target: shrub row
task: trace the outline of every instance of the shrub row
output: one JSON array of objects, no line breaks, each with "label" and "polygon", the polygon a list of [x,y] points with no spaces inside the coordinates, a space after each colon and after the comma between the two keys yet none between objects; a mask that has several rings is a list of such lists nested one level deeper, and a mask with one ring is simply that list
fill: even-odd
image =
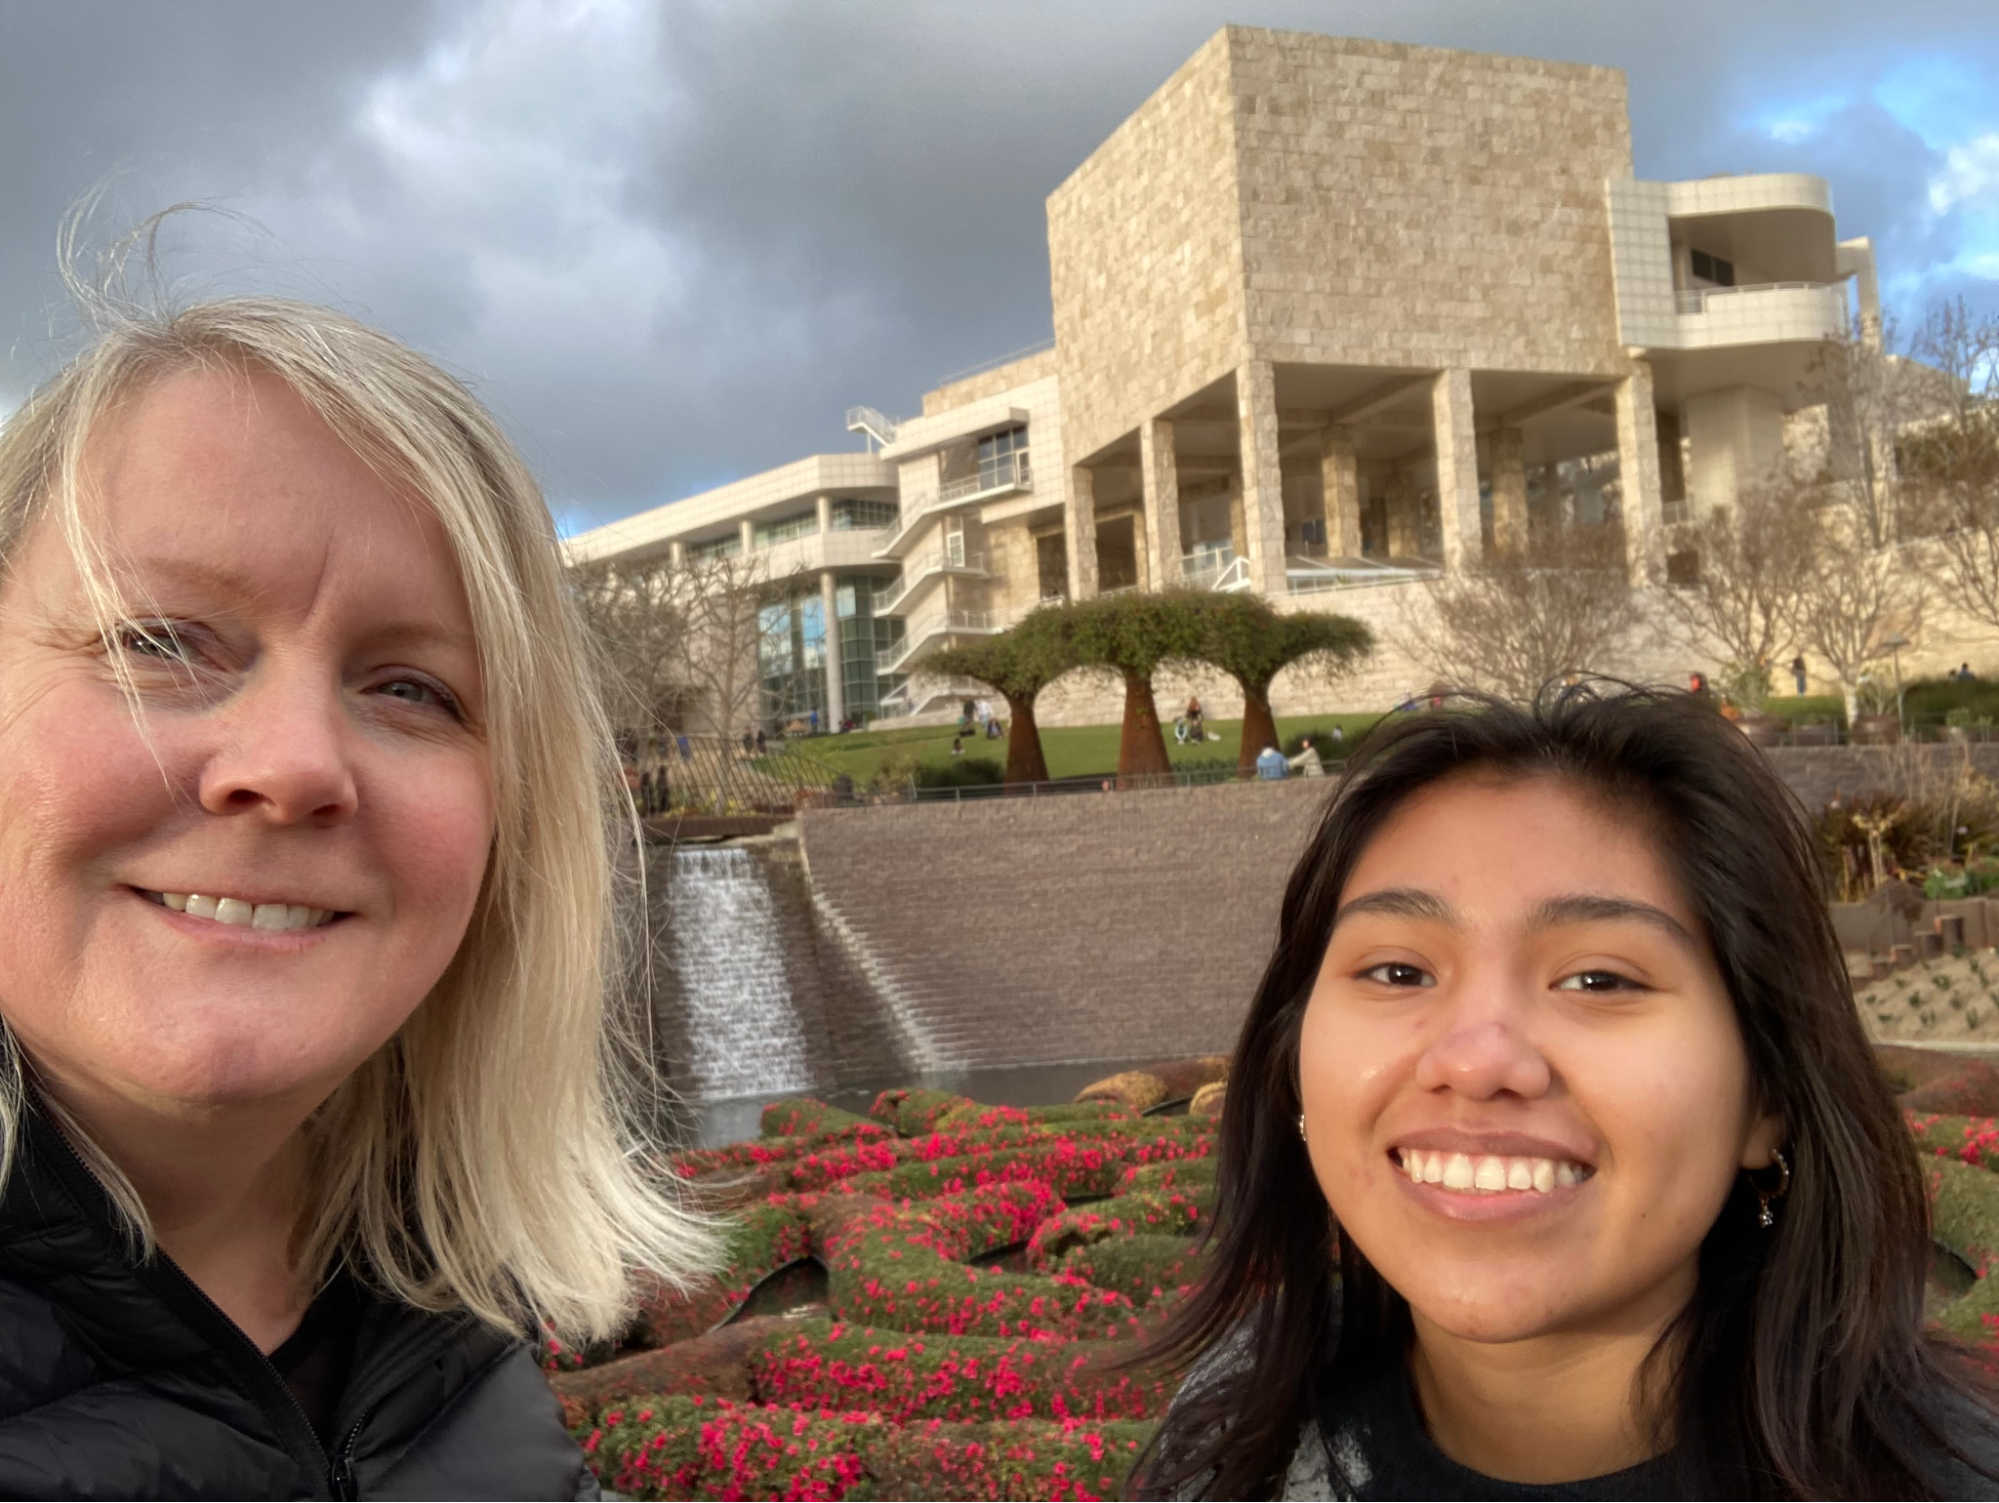
[{"label": "shrub row", "polygon": [[899,1427],[867,1413],[816,1412],[664,1395],[609,1410],[584,1438],[585,1450],[607,1487],[633,1498],[718,1499],[733,1498],[858,1499],[921,1497],[959,1499],[1093,1499],[1116,1497],[1151,1428],[1149,1424],[1018,1419],[999,1424],[953,1424],[935,1420]]}]

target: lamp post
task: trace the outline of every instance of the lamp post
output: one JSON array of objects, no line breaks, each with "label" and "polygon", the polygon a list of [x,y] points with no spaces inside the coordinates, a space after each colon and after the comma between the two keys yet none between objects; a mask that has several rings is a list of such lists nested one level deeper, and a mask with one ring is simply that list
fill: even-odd
[{"label": "lamp post", "polygon": [[1906,738],[1907,732],[1903,693],[1903,684],[1899,666],[1899,651],[1910,644],[1909,638],[1900,632],[1893,632],[1881,640],[1880,645],[1890,651],[1894,667],[1897,696],[1898,730]]}]

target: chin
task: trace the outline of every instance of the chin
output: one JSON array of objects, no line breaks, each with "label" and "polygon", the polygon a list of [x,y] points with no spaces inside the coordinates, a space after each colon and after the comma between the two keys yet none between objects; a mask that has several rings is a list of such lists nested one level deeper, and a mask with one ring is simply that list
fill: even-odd
[{"label": "chin", "polygon": [[1574,1301],[1560,1297],[1558,1289],[1574,1290],[1575,1283],[1549,1279],[1541,1288],[1524,1288],[1518,1280],[1497,1281],[1475,1277],[1443,1286],[1433,1277],[1413,1282],[1404,1294],[1413,1311],[1444,1332],[1461,1340],[1495,1344],[1529,1339],[1547,1333],[1562,1323]]}]

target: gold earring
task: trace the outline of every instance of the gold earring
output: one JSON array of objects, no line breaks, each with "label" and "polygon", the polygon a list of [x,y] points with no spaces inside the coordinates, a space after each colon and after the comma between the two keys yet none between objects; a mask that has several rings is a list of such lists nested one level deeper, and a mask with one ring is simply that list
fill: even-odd
[{"label": "gold earring", "polygon": [[1298,1133],[1302,1141],[1309,1141],[1307,1135],[1305,1114],[1301,1111],[1298,1117],[1297,1122]]},{"label": "gold earring", "polygon": [[1775,1226],[1775,1216],[1772,1210],[1772,1203],[1783,1199],[1790,1187],[1791,1171],[1787,1161],[1781,1150],[1773,1150],[1772,1157],[1780,1175],[1778,1183],[1774,1189],[1766,1190],[1752,1178],[1751,1183],[1759,1199],[1759,1226],[1767,1231]]}]

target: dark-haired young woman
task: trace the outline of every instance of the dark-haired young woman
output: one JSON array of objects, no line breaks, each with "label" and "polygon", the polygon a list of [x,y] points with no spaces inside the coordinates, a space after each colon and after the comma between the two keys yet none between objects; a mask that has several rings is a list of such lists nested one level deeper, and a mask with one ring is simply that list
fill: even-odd
[{"label": "dark-haired young woman", "polygon": [[1168,1341],[1194,1368],[1135,1484],[1150,1496],[1440,1498],[1999,1496],[1999,1423],[1962,1357],[1922,1332],[1928,1224],[1917,1154],[1860,1029],[1808,832],[1792,799],[1740,732],[1697,700],[1599,685],[1555,691],[1532,710],[1476,700],[1389,722],[1363,742],[1288,887],[1277,948],[1240,1038],[1220,1138],[1220,1202],[1212,1273]]}]

